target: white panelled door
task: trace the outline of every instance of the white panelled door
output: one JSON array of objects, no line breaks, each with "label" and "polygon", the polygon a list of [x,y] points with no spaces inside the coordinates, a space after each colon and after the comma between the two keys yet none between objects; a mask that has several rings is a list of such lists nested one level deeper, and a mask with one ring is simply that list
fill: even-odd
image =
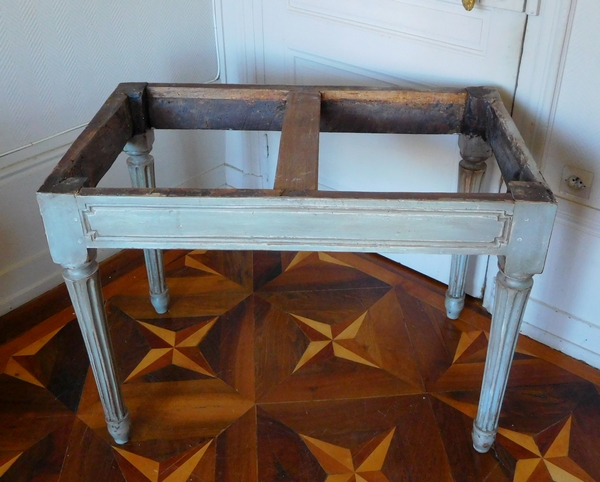
[{"label": "white panelled door", "polygon": [[[442,86],[492,85],[499,88],[509,108],[516,85],[527,13],[477,4],[473,11],[466,12],[459,0],[254,0],[254,38],[264,39],[256,48],[257,81],[268,83],[339,85],[397,86],[427,89]],[[424,191],[453,192],[456,188],[459,157],[456,136],[414,136],[321,134],[319,181],[322,189],[385,191]],[[436,256],[394,255],[393,259],[447,283],[449,270],[449,257]],[[263,169],[267,185],[273,182],[278,146],[278,134],[268,133],[270,155]],[[473,269],[467,292],[481,297],[487,260],[480,260]],[[497,179],[487,186],[499,185]],[[484,3],[502,5],[502,1]]]}]

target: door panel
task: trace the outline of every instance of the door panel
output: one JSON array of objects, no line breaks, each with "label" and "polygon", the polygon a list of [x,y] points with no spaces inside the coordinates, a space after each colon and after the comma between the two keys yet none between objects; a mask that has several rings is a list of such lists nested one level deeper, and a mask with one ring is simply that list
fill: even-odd
[{"label": "door panel", "polygon": [[526,15],[506,10],[479,7],[469,13],[464,10],[460,0],[373,0],[366,2],[359,0],[262,0],[265,82],[293,82],[299,73],[295,60],[311,54],[326,61],[340,62],[390,76],[399,80],[425,85],[461,86],[466,84],[492,84],[500,88],[509,99],[514,89],[523,37]]},{"label": "door panel", "polygon": [[[469,13],[465,11],[460,0],[289,0],[259,0],[257,7],[262,19],[263,50],[256,61],[263,66],[264,77],[258,79],[268,83],[339,85],[393,86],[426,89],[441,86],[493,85],[498,88],[509,106],[515,88],[526,18],[526,14],[499,9],[478,7]],[[456,187],[459,156],[456,136],[414,136],[321,134],[319,182],[322,188],[341,190],[454,192]],[[393,255],[393,259],[444,282],[448,279],[450,257]],[[265,166],[267,183],[272,183],[278,149],[278,133],[268,133],[270,155]],[[487,260],[480,260],[467,289],[470,294],[481,296]],[[487,189],[498,189],[498,172],[492,172],[488,178]]]}]

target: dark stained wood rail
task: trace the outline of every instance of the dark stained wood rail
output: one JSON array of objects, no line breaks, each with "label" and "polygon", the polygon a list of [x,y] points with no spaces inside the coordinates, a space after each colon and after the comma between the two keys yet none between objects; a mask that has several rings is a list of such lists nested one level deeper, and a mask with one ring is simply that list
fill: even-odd
[{"label": "dark stained wood rail", "polygon": [[198,86],[154,85],[150,84],[147,88],[149,118],[150,126],[159,129],[268,130],[281,130],[285,108],[285,100],[290,88],[262,88],[258,86]]},{"label": "dark stained wood rail", "polygon": [[126,94],[118,90],[113,93],[94,117],[80,136],[75,141],[44,183],[40,189],[41,192],[66,192],[78,189],[85,185],[94,186],[100,181],[114,162],[133,133],[133,123],[129,99]]},{"label": "dark stained wood rail", "polygon": [[[301,129],[310,126],[312,133],[307,138],[318,136],[318,132],[356,132],[428,134],[447,134],[460,132],[467,101],[466,89],[429,92],[359,88],[315,87],[293,87],[293,94],[290,86],[204,85],[189,85],[125,83],[119,85],[42,186],[39,192],[75,192],[83,187],[94,187],[110,168],[128,140],[149,128],[162,129],[188,129],[283,130],[287,96],[305,98],[320,94],[320,116],[296,129],[299,136]],[[290,153],[301,145],[294,141],[292,149],[284,148]],[[295,189],[307,189],[303,184],[291,187]],[[309,184],[308,188],[316,188],[316,184]],[[289,127],[296,122],[289,120]]]},{"label": "dark stained wood rail", "polygon": [[[536,182],[549,192],[496,90],[481,87],[427,91],[349,87],[164,84],[122,83],[113,93],[41,187],[40,192],[77,192],[84,187],[94,187],[110,168],[127,141],[149,129],[214,129],[283,131],[282,154],[276,182],[279,189],[301,191],[317,189],[316,178],[318,169],[315,163],[319,132],[387,133],[404,134],[464,134],[481,136],[491,143],[505,182],[517,181]],[[297,107],[319,95],[320,101],[313,100],[312,107]],[[290,183],[299,173],[301,180]]]},{"label": "dark stained wood rail", "polygon": [[[402,133],[421,134],[448,134],[460,132],[468,94],[465,89],[453,89],[423,92],[398,89],[387,89],[331,87],[294,87],[293,91],[321,92],[322,102],[320,130],[324,132]],[[262,130],[278,131],[282,129],[287,94],[293,89],[289,86],[223,85],[181,85],[149,84],[146,88],[150,126],[159,129],[207,129]]]},{"label": "dark stained wood rail", "polygon": [[443,91],[417,91],[394,89],[390,90],[328,87],[321,90],[322,99],[321,124],[321,132],[385,133],[408,134],[452,134],[461,132],[467,99],[467,90],[450,89]]},{"label": "dark stained wood rail", "polygon": [[319,131],[320,125],[321,97],[319,92],[300,92],[292,91],[288,95],[280,145],[276,176],[274,185],[274,189],[311,190],[318,190]]}]

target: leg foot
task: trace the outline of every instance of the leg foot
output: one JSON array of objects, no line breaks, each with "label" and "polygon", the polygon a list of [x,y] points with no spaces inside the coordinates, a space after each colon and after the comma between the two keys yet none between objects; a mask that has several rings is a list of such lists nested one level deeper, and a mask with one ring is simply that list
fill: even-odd
[{"label": "leg foot", "polygon": [[445,306],[446,308],[447,317],[451,319],[458,319],[464,306],[465,296],[466,273],[468,264],[468,256],[462,255],[453,255],[452,258],[449,285],[446,294]]},{"label": "leg foot", "polygon": [[473,446],[476,451],[480,453],[485,453],[489,451],[495,440],[496,436],[496,431],[488,432],[481,429],[474,423],[472,433]]},{"label": "leg foot", "polygon": [[161,250],[144,250],[145,259],[150,290],[150,296],[151,302],[158,314],[163,314],[167,312],[170,299],[169,291],[165,279],[163,254]]},{"label": "leg foot", "polygon": [[151,302],[155,310],[159,314],[163,314],[167,312],[170,299],[168,288],[165,292],[158,294],[150,293]]},{"label": "leg foot", "polygon": [[451,296],[447,291],[445,302],[446,314],[448,318],[454,320],[458,319],[464,307],[465,301],[464,296],[455,298]]},{"label": "leg foot", "polygon": [[108,431],[113,438],[116,443],[120,445],[127,443],[129,441],[131,424],[129,413],[126,413],[124,419],[117,421],[106,420]]}]

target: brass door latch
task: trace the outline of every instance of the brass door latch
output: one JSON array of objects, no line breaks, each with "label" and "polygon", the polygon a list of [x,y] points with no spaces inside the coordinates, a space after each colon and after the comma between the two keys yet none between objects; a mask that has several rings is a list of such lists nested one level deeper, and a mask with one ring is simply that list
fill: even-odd
[{"label": "brass door latch", "polygon": [[474,7],[475,6],[476,0],[462,0],[463,5],[464,7],[467,11],[471,11]]},{"label": "brass door latch", "polygon": [[540,11],[540,7],[542,0],[462,0],[463,7],[468,11],[471,11],[477,3],[482,7],[489,9],[489,8],[507,10],[535,16],[539,15]]}]

